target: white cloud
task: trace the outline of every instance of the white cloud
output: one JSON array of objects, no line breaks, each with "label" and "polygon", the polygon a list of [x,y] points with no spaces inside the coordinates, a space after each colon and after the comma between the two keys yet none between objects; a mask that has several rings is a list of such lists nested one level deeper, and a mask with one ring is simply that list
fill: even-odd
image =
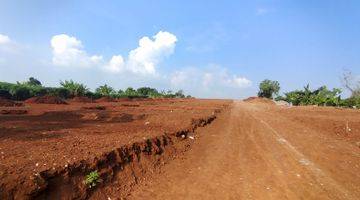
[{"label": "white cloud", "polygon": [[128,60],[127,67],[130,71],[137,73],[145,73],[154,74],[156,71],[156,65],[163,59],[170,55],[174,52],[175,44],[177,40],[176,36],[168,32],[159,31],[154,37],[153,35],[154,41],[147,37],[144,37],[139,40],[139,47],[131,51],[130,51]]},{"label": "white cloud", "polygon": [[12,40],[9,36],[1,34],[0,35],[0,53],[8,53],[13,54],[11,53],[16,53],[19,48],[19,47],[16,42]]},{"label": "white cloud", "polygon": [[176,36],[168,32],[160,31],[153,38],[153,40],[148,37],[144,37],[139,40],[139,46],[135,49],[130,51],[126,61],[121,55],[114,55],[110,60],[106,62],[103,60],[103,56],[94,55],[90,57],[84,49],[81,41],[74,37],[69,36],[65,34],[57,35],[53,36],[51,40],[51,46],[53,50],[53,64],[58,66],[85,67],[93,67],[95,66],[103,69],[106,71],[114,73],[129,72],[145,75],[148,74],[156,74],[157,66],[162,60],[170,55],[174,52],[175,46],[177,40]]},{"label": "white cloud", "polygon": [[93,55],[95,56],[90,56],[83,50],[83,46],[80,40],[79,40],[74,37],[69,36],[65,34],[59,34],[61,35],[56,35],[52,37],[51,42],[51,46],[53,50],[53,56],[52,60],[53,64],[58,66],[79,67],[90,67],[98,65],[102,62],[102,56]]},{"label": "white cloud", "polygon": [[125,70],[125,63],[123,57],[120,55],[116,55],[118,56],[113,56],[110,60],[108,64],[103,67],[105,70],[110,72],[117,73],[121,72]]},{"label": "white cloud", "polygon": [[207,69],[201,69],[192,67],[179,70],[173,73],[170,78],[170,82],[173,89],[184,89],[185,91],[201,97],[221,97],[230,96],[236,98],[236,94],[231,94],[231,92],[248,88],[252,85],[251,81],[245,77],[237,75],[232,75],[228,72],[226,68],[214,65],[210,65]]},{"label": "white cloud", "polygon": [[6,45],[10,43],[11,43],[11,42],[10,38],[6,35],[4,35],[0,34],[0,45]]}]

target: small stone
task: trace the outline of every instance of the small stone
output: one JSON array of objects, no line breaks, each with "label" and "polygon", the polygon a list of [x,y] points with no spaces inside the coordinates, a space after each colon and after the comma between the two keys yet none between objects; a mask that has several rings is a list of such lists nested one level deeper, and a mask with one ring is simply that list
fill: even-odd
[{"label": "small stone", "polygon": [[39,163],[34,164],[36,165],[37,168],[39,165]]}]

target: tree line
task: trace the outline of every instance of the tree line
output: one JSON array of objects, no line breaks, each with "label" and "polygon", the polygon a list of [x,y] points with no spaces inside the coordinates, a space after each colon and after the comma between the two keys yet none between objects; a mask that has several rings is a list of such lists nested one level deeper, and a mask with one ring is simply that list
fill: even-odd
[{"label": "tree line", "polygon": [[260,83],[259,88],[258,97],[261,97],[278,100],[283,100],[294,105],[309,105],[328,106],[349,107],[360,108],[360,80],[358,80],[349,71],[345,71],[341,79],[344,86],[351,93],[350,97],[346,98],[341,97],[342,90],[339,88],[328,89],[326,86],[322,86],[316,89],[310,89],[310,85],[308,84],[302,89],[298,89],[293,91],[285,92],[283,96],[279,95],[280,85],[278,81],[274,81],[266,79]]},{"label": "tree line", "polygon": [[157,89],[149,87],[141,87],[136,89],[129,87],[124,90],[117,90],[107,84],[100,86],[93,91],[90,90],[86,85],[70,80],[60,81],[60,87],[47,87],[43,86],[41,82],[34,77],[30,77],[27,81],[14,83],[0,82],[0,97],[21,101],[36,96],[42,96],[46,95],[55,96],[65,99],[76,97],[88,97],[94,99],[103,97],[120,98],[191,98],[190,95],[185,96],[182,90],[174,92],[170,90],[166,91],[158,91]]}]

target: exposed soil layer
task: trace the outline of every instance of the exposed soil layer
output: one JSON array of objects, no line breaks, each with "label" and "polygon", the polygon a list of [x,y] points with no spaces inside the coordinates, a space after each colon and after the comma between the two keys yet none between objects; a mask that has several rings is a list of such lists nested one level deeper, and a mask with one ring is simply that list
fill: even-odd
[{"label": "exposed soil layer", "polygon": [[0,114],[7,115],[18,115],[27,114],[27,110],[19,110],[15,109],[17,110],[11,109],[4,109],[6,110],[2,110],[1,109]]},{"label": "exposed soil layer", "polygon": [[47,96],[47,95],[45,96],[33,97],[26,100],[25,103],[34,104],[67,104],[67,102],[60,98],[55,96]]},{"label": "exposed soil layer", "polygon": [[0,107],[10,107],[19,106],[23,106],[23,103],[19,102],[12,101],[12,100],[0,97]]},{"label": "exposed soil layer", "polygon": [[87,97],[75,97],[70,100],[72,102],[86,103],[90,103],[95,102],[93,100]]},{"label": "exposed soil layer", "polygon": [[95,101],[99,103],[108,102],[116,102],[116,100],[110,97],[102,97],[98,99]]},{"label": "exposed soil layer", "polygon": [[[205,126],[214,120],[220,112],[228,107],[231,101],[213,100],[204,100],[169,99],[160,101],[151,100],[143,101],[132,101],[136,106],[122,106],[120,102],[108,102],[92,104],[80,103],[70,103],[69,105],[29,104],[27,108],[28,115],[0,115],[0,177],[0,199],[61,199],[77,199],[96,198],[109,185],[117,185],[120,190],[119,196],[126,196],[137,183],[158,167],[189,147],[189,143],[193,140],[188,138],[197,128]],[[90,189],[84,182],[85,177],[90,171],[98,170],[102,180],[95,188]],[[90,106],[106,107],[106,109],[83,109]]]},{"label": "exposed soil layer", "polygon": [[244,100],[245,102],[254,103],[260,103],[272,105],[275,105],[275,102],[271,100],[266,98],[256,97],[250,97]]},{"label": "exposed soil layer", "polygon": [[[185,152],[183,156],[170,162],[162,167],[161,171],[156,171],[151,178],[148,178],[135,186],[126,199],[261,199],[271,200],[286,199],[329,199],[358,200],[360,196],[360,148],[356,145],[360,140],[360,110],[317,107],[295,107],[273,106],[262,103],[252,103],[236,101],[229,113],[223,113],[212,123],[196,132],[192,148]],[[114,185],[111,189],[103,190],[102,196],[96,199],[117,199],[119,193]]]}]

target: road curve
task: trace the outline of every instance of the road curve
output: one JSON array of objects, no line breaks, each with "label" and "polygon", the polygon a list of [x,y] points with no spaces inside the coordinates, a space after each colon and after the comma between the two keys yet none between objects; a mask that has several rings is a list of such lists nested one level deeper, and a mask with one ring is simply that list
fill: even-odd
[{"label": "road curve", "polygon": [[274,113],[265,106],[258,106],[240,101],[236,101],[229,112],[222,115],[211,125],[202,129],[198,132],[192,149],[187,152],[183,159],[175,160],[164,166],[163,172],[152,180],[136,188],[130,195],[128,199],[277,199],[360,199],[360,171],[359,166],[360,160],[359,151],[350,147],[343,141],[335,139],[306,126]]}]

